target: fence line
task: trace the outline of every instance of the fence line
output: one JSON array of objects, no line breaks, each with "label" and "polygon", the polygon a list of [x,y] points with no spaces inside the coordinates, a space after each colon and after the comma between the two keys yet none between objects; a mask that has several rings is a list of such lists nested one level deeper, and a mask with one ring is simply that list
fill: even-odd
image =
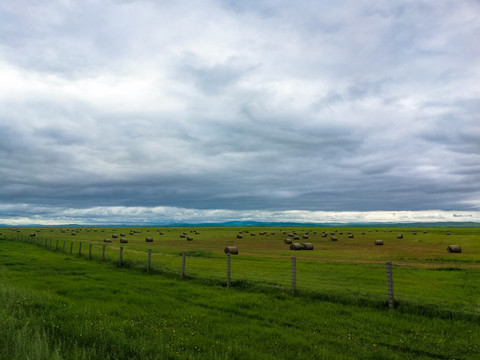
[{"label": "fence line", "polygon": [[[265,271],[274,269],[273,273],[268,273],[269,279],[265,276],[258,278],[259,267],[252,270],[248,262],[259,264],[258,258],[241,258],[234,256],[235,260],[232,260],[230,253],[226,253],[226,287],[231,287],[244,280],[251,281],[253,274],[257,276],[253,281],[260,284],[264,282],[277,285],[285,289],[289,287],[292,295],[298,291],[297,275],[300,275],[301,282],[300,291],[319,291],[322,287],[322,282],[311,278],[304,280],[305,270],[299,270],[296,257],[291,257],[290,283],[286,280],[288,272],[284,258],[269,259],[268,264],[262,269]],[[363,276],[364,280],[378,282],[376,286],[363,290],[372,294],[384,293],[380,297],[368,298],[376,302],[385,300],[389,308],[395,308],[398,303],[394,296],[393,283],[394,275],[391,262],[385,262],[385,274],[387,278],[386,287],[383,279],[383,286],[378,279],[379,271],[372,277],[372,267],[379,270],[380,266],[368,264],[371,268],[360,271],[356,271],[354,275],[344,277],[340,279],[345,283],[354,282],[359,289],[363,288],[362,282],[356,280]],[[147,264],[145,268],[145,260],[141,261],[133,260],[128,255],[138,255],[140,251],[134,250],[128,251],[126,261],[124,249],[122,245],[119,249],[118,267],[127,266],[136,266],[140,265],[149,272],[152,270],[166,272],[175,273],[175,262],[180,266],[180,274],[182,278],[186,277],[186,258],[189,252],[183,251],[181,255],[181,263],[177,262],[178,255],[155,253],[162,256],[160,261],[152,263],[152,249],[148,249]],[[189,277],[208,279],[221,279],[225,274],[225,269],[221,270],[220,263],[209,258],[191,255],[189,259]],[[35,237],[17,237],[17,239],[8,239],[14,241],[21,241],[43,247],[53,251],[65,252],[66,241],[63,242],[63,246],[60,251],[57,240],[54,248],[51,240]],[[347,285],[340,283],[338,277],[334,277],[335,284],[323,282],[323,293],[328,293],[334,286],[347,290],[354,296],[359,296],[359,292],[355,293]],[[99,259],[101,255],[94,256],[94,250],[99,248],[98,244],[89,243],[88,260]],[[303,260],[299,263],[306,267],[314,264],[325,265],[325,263],[311,260]],[[232,262],[237,263],[243,262],[242,271],[232,273]],[[451,292],[429,280],[425,279],[430,285],[446,294]],[[472,305],[473,313],[480,315],[480,305],[478,301]],[[106,261],[106,245],[102,243],[101,261]],[[78,256],[82,256],[82,241],[75,241],[78,246]],[[466,306],[464,297],[451,295],[450,299],[462,301]],[[70,254],[73,254],[74,240],[70,243]],[[327,263],[327,267],[334,267],[334,263]],[[472,293],[480,289],[473,286]],[[109,246],[108,249],[115,250],[116,246]],[[283,269],[282,274],[278,275],[278,269]],[[402,280],[398,288],[402,290]],[[403,285],[407,282],[403,279]]]}]

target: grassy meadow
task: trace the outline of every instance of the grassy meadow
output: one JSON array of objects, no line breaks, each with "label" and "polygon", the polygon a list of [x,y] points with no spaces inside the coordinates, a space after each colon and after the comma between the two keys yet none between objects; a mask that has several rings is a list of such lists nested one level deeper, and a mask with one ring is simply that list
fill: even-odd
[{"label": "grassy meadow", "polygon": [[[477,343],[480,335],[480,228],[352,228],[301,227],[131,228],[0,228],[0,297],[0,359],[314,359],[479,359],[480,351]],[[396,309],[388,309],[385,261],[392,261]],[[302,242],[312,242],[314,250],[291,251],[284,240],[294,230]],[[239,254],[231,256],[232,287],[226,288],[226,257],[223,250],[228,245],[238,245]],[[291,295],[291,256],[296,256],[296,293]],[[447,245],[460,244],[463,253],[447,253]],[[183,251],[186,255],[185,278],[180,276]],[[151,267],[147,272],[148,248],[152,250]],[[123,265],[119,266],[119,247],[123,246]],[[374,246],[374,240],[384,240],[384,246]],[[128,244],[120,244],[119,238],[128,238]],[[180,237],[184,232],[193,241]],[[146,237],[153,237],[153,242],[145,242]],[[332,232],[339,241],[331,241]],[[105,244],[105,259],[101,255]]]}]

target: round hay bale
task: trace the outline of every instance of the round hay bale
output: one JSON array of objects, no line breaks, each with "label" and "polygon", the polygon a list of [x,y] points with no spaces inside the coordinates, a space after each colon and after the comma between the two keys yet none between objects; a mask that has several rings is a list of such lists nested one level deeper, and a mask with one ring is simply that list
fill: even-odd
[{"label": "round hay bale", "polygon": [[125,238],[121,238],[120,241],[120,243],[128,243],[128,240]]},{"label": "round hay bale", "polygon": [[412,231],[412,235],[417,235],[416,231]]},{"label": "round hay bale", "polygon": [[184,234],[180,234],[180,238],[184,238],[187,236]]},{"label": "round hay bale", "polygon": [[328,234],[324,232],[321,234],[321,237],[327,237]]},{"label": "round hay bale", "polygon": [[295,243],[290,244],[290,250],[302,250],[304,249],[304,245],[300,243],[295,242]]},{"label": "round hay bale", "polygon": [[120,237],[121,236],[123,237],[127,235],[124,233],[120,233]]},{"label": "round hay bale", "polygon": [[164,233],[163,232],[159,232],[159,235],[164,235]]},{"label": "round hay bale", "polygon": [[299,235],[294,235],[293,238],[295,240],[299,240],[300,239]]},{"label": "round hay bale", "polygon": [[331,241],[338,241],[338,238],[334,236],[332,236],[331,239]]},{"label": "round hay bale", "polygon": [[450,232],[446,232],[446,235],[451,235],[451,233]]},{"label": "round hay bale", "polygon": [[403,234],[398,234],[397,237],[397,239],[403,239]]},{"label": "round hay bale", "polygon": [[116,234],[112,234],[112,238],[118,238],[118,235]]},{"label": "round hay bale", "polygon": [[34,237],[37,235],[34,233],[30,233],[30,237]]},{"label": "round hay bale", "polygon": [[461,253],[462,251],[460,245],[450,245],[447,247],[447,251],[450,253]]},{"label": "round hay bale", "polygon": [[238,254],[238,250],[237,246],[227,246],[224,250],[225,253],[236,254]]},{"label": "round hay bale", "polygon": [[312,243],[304,243],[303,246],[304,246],[304,250],[313,250],[313,248],[314,248]]},{"label": "round hay bale", "polygon": [[112,243],[112,240],[110,239],[104,239],[103,242],[108,243]]},{"label": "round hay bale", "polygon": [[384,245],[383,240],[375,240],[375,245]]},{"label": "round hay bale", "polygon": [[187,239],[186,237],[187,241],[192,241],[193,239],[193,237],[187,237]]},{"label": "round hay bale", "polygon": [[349,234],[348,237],[349,238],[354,238],[354,235],[353,234]]},{"label": "round hay bale", "polygon": [[241,235],[237,234],[237,239],[241,239],[244,237]]},{"label": "round hay bale", "polygon": [[249,235],[254,236],[255,236],[255,233],[252,233]]},{"label": "round hay bale", "polygon": [[309,237],[309,235],[305,234],[304,236],[303,234],[303,239],[308,239]]},{"label": "round hay bale", "polygon": [[72,232],[71,235],[76,235],[76,233],[74,232]]},{"label": "round hay bale", "polygon": [[288,237],[289,237],[293,238],[294,236],[294,234],[292,233],[288,233]]},{"label": "round hay bale", "polygon": [[287,238],[285,240],[284,238],[284,243],[287,244],[292,244],[292,239],[288,238]]},{"label": "round hay bale", "polygon": [[153,237],[146,237],[145,241],[146,239],[146,242],[153,242]]}]

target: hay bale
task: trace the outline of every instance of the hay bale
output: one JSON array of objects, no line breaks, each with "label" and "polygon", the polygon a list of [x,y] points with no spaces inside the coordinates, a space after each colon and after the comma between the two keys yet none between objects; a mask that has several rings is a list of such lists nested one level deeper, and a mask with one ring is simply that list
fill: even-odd
[{"label": "hay bale", "polygon": [[289,237],[293,238],[294,236],[294,234],[292,233],[288,233],[288,237]]},{"label": "hay bale", "polygon": [[225,253],[234,254],[238,254],[238,250],[237,246],[227,246],[224,250]]},{"label": "hay bale", "polygon": [[180,238],[184,238],[187,236],[184,234],[180,234]]},{"label": "hay bale", "polygon": [[255,233],[252,233],[249,235],[254,236],[255,236]]},{"label": "hay bale", "polygon": [[127,235],[124,233],[120,233],[120,237],[121,236],[123,237]]},{"label": "hay bale", "polygon": [[304,246],[304,250],[313,250],[313,248],[314,248],[312,243],[303,243],[302,245]]},{"label": "hay bale", "polygon": [[153,242],[153,237],[146,237],[146,242]]},{"label": "hay bale", "polygon": [[163,232],[159,232],[159,235],[164,235],[164,233]]},{"label": "hay bale", "polygon": [[331,239],[331,241],[338,241],[338,238],[334,236],[332,236]]},{"label": "hay bale", "polygon": [[451,233],[450,232],[446,232],[446,235],[451,235]]},{"label": "hay bale", "polygon": [[460,245],[450,245],[447,247],[447,251],[450,253],[461,253],[462,251]]},{"label": "hay bale", "polygon": [[309,235],[305,234],[304,236],[303,234],[303,239],[308,239],[309,237]]},{"label": "hay bale", "polygon": [[304,245],[300,243],[296,242],[291,244],[290,245],[290,250],[302,250],[304,249]]},{"label": "hay bale", "polygon": [[188,241],[192,241],[193,239],[193,237],[187,237],[186,240]]},{"label": "hay bale", "polygon": [[34,237],[37,235],[34,233],[30,233],[30,237]]},{"label": "hay bale", "polygon": [[284,238],[284,243],[287,244],[292,244],[292,239],[288,238],[287,238],[285,240]]},{"label": "hay bale", "polygon": [[412,235],[417,235],[416,231],[412,231]]},{"label": "hay bale", "polygon": [[375,245],[384,245],[383,240],[375,240]]},{"label": "hay bale", "polygon": [[112,240],[110,239],[104,239],[103,242],[108,243],[112,243]]},{"label": "hay bale", "polygon": [[299,235],[294,235],[293,238],[295,240],[299,240],[300,239]]},{"label": "hay bale", "polygon": [[321,235],[321,237],[327,237],[328,234],[325,232],[324,231]]},{"label": "hay bale", "polygon": [[354,235],[353,234],[349,234],[348,237],[349,238],[354,238]]},{"label": "hay bale", "polygon": [[112,238],[118,238],[118,235],[116,234],[112,234]]},{"label": "hay bale", "polygon": [[403,239],[403,234],[398,234],[397,237],[397,239]]},{"label": "hay bale", "polygon": [[128,243],[128,240],[125,238],[121,238],[120,241],[120,243],[126,243],[124,244]]},{"label": "hay bale", "polygon": [[237,234],[237,239],[241,239],[244,237],[241,235]]}]

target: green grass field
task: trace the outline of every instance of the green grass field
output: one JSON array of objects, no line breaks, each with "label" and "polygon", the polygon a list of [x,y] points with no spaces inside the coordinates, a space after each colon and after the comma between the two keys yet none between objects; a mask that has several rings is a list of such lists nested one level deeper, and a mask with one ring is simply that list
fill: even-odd
[{"label": "green grass field", "polygon": [[[479,359],[480,353],[477,343],[480,335],[480,228],[260,228],[107,228],[38,228],[0,229],[0,270],[1,282],[0,359],[298,359]],[[392,261],[396,309],[387,309],[385,261]],[[293,230],[300,236],[300,242],[311,242],[315,246],[313,251],[291,251],[283,241]],[[238,245],[240,255],[231,255],[232,287],[226,288],[226,257],[223,250],[227,245]],[[296,294],[291,294],[291,256],[297,257]],[[461,244],[463,252],[459,254],[448,253],[446,249],[449,244]],[[183,251],[187,253],[185,277],[180,276]],[[148,249],[152,250],[151,270],[146,271]],[[120,246],[123,246],[123,267],[118,266]],[[194,238],[191,242],[179,236],[183,232]],[[376,239],[384,240],[384,246],[374,246]],[[128,244],[119,244],[120,237],[128,238]],[[339,241],[330,241],[331,233],[335,233]],[[153,243],[145,243],[145,237],[153,237]],[[320,237],[323,230],[329,234],[326,238]],[[308,240],[301,237],[309,230]],[[103,239],[112,239],[112,243],[104,243]],[[101,258],[105,244],[105,259]]]}]

